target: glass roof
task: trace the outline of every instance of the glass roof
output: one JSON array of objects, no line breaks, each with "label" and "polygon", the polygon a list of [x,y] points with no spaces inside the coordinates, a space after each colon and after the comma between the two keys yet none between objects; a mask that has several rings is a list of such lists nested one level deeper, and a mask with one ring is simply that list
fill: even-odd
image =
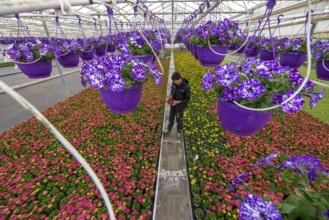
[{"label": "glass roof", "polygon": [[[174,35],[188,17],[193,13],[199,14],[201,5],[206,5],[206,1],[180,0],[139,0],[138,6],[142,10],[150,11],[159,18],[164,20],[164,24]],[[75,13],[75,16],[60,17],[60,24],[64,31],[69,36],[79,35],[81,31],[78,26],[78,20],[76,15],[81,15],[83,30],[86,35],[94,35],[107,32],[108,27],[106,22],[108,19],[106,7],[100,4],[91,4],[93,5],[75,6],[72,7]],[[223,1],[206,16],[198,23],[211,19],[219,19],[225,17],[240,21],[244,21],[248,19],[247,12],[247,7],[253,16],[263,13],[267,0],[252,1],[236,0],[221,0]],[[39,12],[28,12],[20,14],[21,20],[31,33],[38,35],[45,35],[43,22],[47,23],[51,35],[56,33],[56,25],[52,25],[55,21],[53,8]],[[112,31],[119,31],[129,29],[133,29],[127,20],[127,18],[139,27],[146,27],[151,24],[143,18],[143,12],[134,14],[134,4],[129,3],[124,0],[116,0],[117,4],[117,8],[126,18],[115,11],[114,18],[116,25],[112,27]],[[6,18],[0,16],[0,35],[17,35],[17,21],[13,16]],[[284,1],[277,0],[277,3],[285,2],[289,2],[291,5],[305,3],[305,0],[295,0]],[[300,15],[305,14],[306,5],[304,4],[303,10],[297,11]],[[296,14],[296,10],[291,10],[290,15]],[[215,4],[217,1],[210,0],[210,5]],[[94,22],[96,18],[97,28],[95,30]],[[322,0],[312,0],[312,2],[322,2]],[[37,15],[41,16],[40,13],[45,17],[33,17]],[[6,2],[10,2],[5,0],[0,2]],[[327,13],[329,13],[329,6]]]}]

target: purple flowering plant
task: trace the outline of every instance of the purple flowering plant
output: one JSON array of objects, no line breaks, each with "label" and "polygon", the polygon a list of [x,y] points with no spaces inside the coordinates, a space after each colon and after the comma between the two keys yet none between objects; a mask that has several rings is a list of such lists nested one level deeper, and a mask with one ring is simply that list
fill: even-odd
[{"label": "purple flowering plant", "polygon": [[108,37],[106,36],[99,36],[97,40],[96,45],[98,47],[106,47],[108,39]]},{"label": "purple flowering plant", "polygon": [[193,44],[202,45],[208,45],[208,40],[210,44],[219,45],[223,45],[227,46],[233,43],[233,39],[238,36],[241,32],[241,29],[239,27],[237,22],[225,18],[222,20],[217,22],[213,22],[210,20],[206,22],[207,23],[198,26],[195,31],[195,40],[194,38],[195,43]]},{"label": "purple flowering plant", "polygon": [[81,50],[84,51],[89,51],[93,48],[95,47],[96,43],[96,39],[93,37],[89,37],[91,38],[79,38],[76,40],[79,45],[81,46]]},{"label": "purple flowering plant", "polygon": [[289,52],[296,53],[306,53],[306,40],[302,38],[288,39],[290,38],[282,38],[281,40],[280,38],[281,44],[279,48],[279,52],[283,52],[285,53]]},{"label": "purple flowering plant", "polygon": [[146,82],[149,74],[153,75],[156,85],[160,85],[162,81],[162,77],[155,66],[151,63],[147,64],[139,62],[128,56],[125,56],[121,54],[114,54],[108,57],[108,55],[96,58],[90,61],[84,61],[80,72],[81,76],[81,82],[83,86],[86,86],[87,82],[89,82],[93,88],[107,88],[114,92],[121,92],[125,89],[128,89],[134,85],[141,83]]},{"label": "purple flowering plant", "polygon": [[[280,66],[278,62],[274,60],[270,61],[261,61],[256,58],[250,58],[240,65],[240,66],[235,62],[228,63],[221,66],[217,66],[214,70],[210,69],[208,71],[203,77],[202,82],[204,90],[209,90],[213,88],[216,92],[218,97],[230,102],[236,101],[238,103],[245,106],[253,108],[264,108],[280,104],[292,96],[302,83],[304,78],[297,69],[290,69]],[[318,100],[323,99],[323,89],[318,92],[314,92],[314,86],[313,82],[309,80],[303,89],[302,92],[286,103],[281,105],[280,109],[276,108],[278,113],[282,112],[291,113],[301,111],[305,101],[304,97],[310,98],[310,107],[312,108],[317,105]]]},{"label": "purple flowering plant", "polygon": [[9,55],[10,59],[14,61],[15,62],[22,62],[27,63],[32,62],[38,60],[50,61],[54,58],[53,49],[51,45],[48,41],[44,40],[42,41],[34,39],[31,41],[19,43],[14,43],[12,44],[7,48],[3,50],[3,56],[8,55]]},{"label": "purple flowering plant", "polygon": [[[259,160],[256,164],[252,165],[257,167],[266,166],[269,172],[276,173],[273,177],[276,178],[280,176],[282,180],[282,184],[277,187],[271,187],[271,191],[283,193],[283,201],[275,207],[274,203],[270,202],[268,197],[260,197],[256,196],[244,179],[251,177],[249,173],[242,174],[234,180],[229,188],[229,191],[234,191],[237,185],[243,186],[250,194],[245,198],[239,195],[235,196],[241,201],[240,208],[240,219],[273,219],[277,220],[282,219],[311,219],[326,220],[329,207],[329,183],[328,179],[329,175],[328,171],[322,166],[319,159],[310,155],[297,155],[290,157],[286,154],[279,154],[275,152]],[[277,162],[282,165],[276,165]]]},{"label": "purple flowering plant", "polygon": [[311,49],[313,56],[313,57],[316,61],[329,60],[329,40],[327,41],[322,41],[318,40],[312,45]]},{"label": "purple flowering plant", "polygon": [[[144,39],[140,33],[136,31],[131,31],[133,32],[129,32],[126,38],[127,43],[129,50],[130,51],[132,55],[140,55],[151,54],[152,52],[151,48]],[[161,43],[159,39],[157,39],[155,31],[149,30],[145,30],[144,29],[143,34],[150,43],[154,51],[157,52],[161,49]]]},{"label": "purple flowering plant", "polygon": [[260,40],[260,44],[259,42],[258,47],[266,49],[270,51],[276,50],[274,51],[276,52],[278,51],[280,46],[281,46],[281,42],[282,43],[280,39],[276,37],[269,38],[265,37],[264,37]]},{"label": "purple flowering plant", "polygon": [[64,55],[69,54],[76,54],[81,52],[81,46],[78,42],[77,40],[73,39],[52,38],[51,42],[55,58],[58,58]]},{"label": "purple flowering plant", "polygon": [[240,45],[244,44],[243,43],[246,39],[246,34],[240,29],[238,29],[236,34],[235,38],[232,39],[232,44]]},{"label": "purple flowering plant", "polygon": [[119,39],[117,34],[109,34],[107,37],[108,45],[115,44],[117,44]]}]

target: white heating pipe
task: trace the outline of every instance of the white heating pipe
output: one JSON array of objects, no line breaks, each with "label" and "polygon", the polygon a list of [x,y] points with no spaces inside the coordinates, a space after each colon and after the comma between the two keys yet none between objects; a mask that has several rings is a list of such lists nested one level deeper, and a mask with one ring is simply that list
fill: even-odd
[{"label": "white heating pipe", "polygon": [[[58,0],[42,0],[44,1],[36,0],[18,0],[16,1],[4,2],[0,2],[0,16],[25,12],[37,11],[49,9],[60,9],[60,4]],[[92,0],[67,0],[71,5],[72,6],[79,6],[92,4],[95,2]],[[116,2],[118,3],[129,2],[133,4],[136,4],[136,0],[117,0]],[[101,2],[109,4],[112,4],[116,1],[106,0],[98,0],[98,2]]]}]

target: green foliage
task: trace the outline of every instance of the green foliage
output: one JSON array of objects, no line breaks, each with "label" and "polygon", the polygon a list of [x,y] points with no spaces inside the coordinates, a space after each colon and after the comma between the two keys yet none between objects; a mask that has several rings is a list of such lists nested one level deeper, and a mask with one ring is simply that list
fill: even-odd
[{"label": "green foliage", "polygon": [[151,54],[152,52],[151,47],[146,43],[140,48],[130,43],[129,44],[129,49],[133,56],[134,55],[140,55]]},{"label": "green foliage", "polygon": [[201,208],[197,208],[196,210],[195,208],[195,213],[197,218],[202,218],[204,216],[204,212]]},{"label": "green foliage", "polygon": [[9,67],[13,66],[16,64],[13,62],[6,62],[4,63],[0,63],[0,68]]},{"label": "green foliage", "polygon": [[196,194],[193,198],[193,202],[198,205],[202,204],[201,203],[201,199],[200,195]]}]

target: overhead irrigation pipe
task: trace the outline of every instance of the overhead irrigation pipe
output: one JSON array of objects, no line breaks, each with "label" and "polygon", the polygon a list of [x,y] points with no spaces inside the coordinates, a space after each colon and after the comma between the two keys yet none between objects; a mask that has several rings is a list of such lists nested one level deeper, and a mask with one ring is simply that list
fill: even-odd
[{"label": "overhead irrigation pipe", "polygon": [[[58,16],[61,19],[70,20],[77,20],[76,17],[77,16],[72,14],[68,15],[59,15],[61,16],[49,14],[43,14],[25,13],[21,13],[19,14],[20,18],[30,18],[32,19],[36,17],[49,17],[53,18]],[[94,18],[90,16],[87,16],[85,21],[86,21],[91,24],[94,24]],[[5,18],[13,18],[16,16],[12,15],[6,15],[2,17]],[[103,23],[102,21],[97,19],[96,23],[98,24]],[[83,14],[84,13],[79,13],[79,15],[82,14]],[[76,13],[76,11],[75,11],[72,13]],[[84,15],[80,15],[82,16]]]},{"label": "overhead irrigation pipe", "polygon": [[[36,0],[19,0],[15,1],[10,1],[0,2],[0,16],[11,14],[15,14],[23,12],[37,11],[49,9],[60,9],[61,7],[60,1],[56,0],[42,0],[44,1]],[[96,1],[92,0],[64,0],[72,6],[76,6],[89,5],[94,3]],[[128,3],[126,2],[136,3],[136,0],[98,0],[98,2],[105,3],[112,6],[116,5],[118,3]]]}]

